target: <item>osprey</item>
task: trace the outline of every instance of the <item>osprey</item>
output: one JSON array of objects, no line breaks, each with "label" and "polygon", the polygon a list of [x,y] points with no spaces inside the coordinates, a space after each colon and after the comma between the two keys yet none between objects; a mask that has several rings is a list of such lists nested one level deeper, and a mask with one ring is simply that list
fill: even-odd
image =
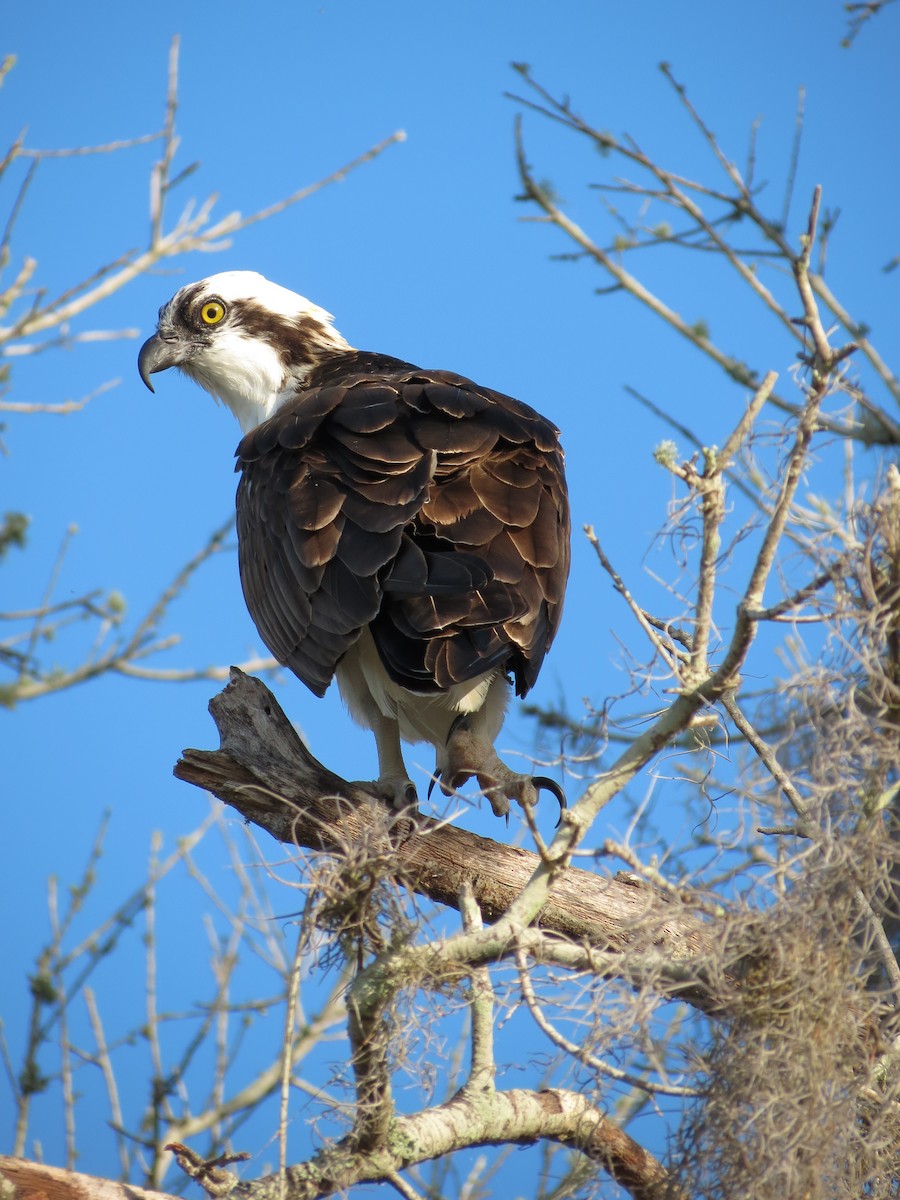
[{"label": "osprey", "polygon": [[558,429],[523,403],[450,372],[425,370],[386,355],[351,349],[322,308],[253,272],[231,271],[187,285],[159,310],[157,332],[140,348],[139,371],[149,389],[152,374],[175,366],[232,409],[244,434],[235,454],[240,478],[236,499],[240,574],[247,607],[266,647],[320,697],[335,676],[351,715],[376,736],[379,770],[376,790],[398,808],[417,802],[399,741],[430,742],[436,749],[435,777],[448,795],[474,775],[496,814],[508,816],[511,799],[530,806],[545,787],[565,806],[564,794],[551,780],[511,771],[494,750],[512,687],[522,697],[532,688],[558,626],[569,567],[570,519]]}]

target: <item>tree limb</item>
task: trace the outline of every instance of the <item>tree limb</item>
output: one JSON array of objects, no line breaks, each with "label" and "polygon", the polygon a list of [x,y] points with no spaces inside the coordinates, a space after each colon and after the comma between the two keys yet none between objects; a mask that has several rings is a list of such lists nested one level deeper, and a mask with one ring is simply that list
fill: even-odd
[{"label": "tree limb", "polygon": [[9,1182],[15,1190],[14,1195],[21,1200],[177,1200],[168,1194],[114,1181],[16,1158],[0,1155],[0,1183]]},{"label": "tree limb", "polygon": [[368,1154],[349,1151],[341,1144],[321,1151],[311,1161],[288,1168],[286,1180],[277,1173],[234,1188],[231,1200],[312,1200],[334,1194],[358,1183],[385,1179],[414,1162],[427,1161],[470,1146],[500,1144],[528,1145],[546,1137],[580,1151],[602,1167],[637,1200],[684,1200],[684,1194],[673,1182],[663,1165],[598,1110],[588,1098],[568,1089],[516,1090],[458,1094],[448,1103],[397,1119],[390,1145]]},{"label": "tree limb", "polygon": [[[466,884],[489,925],[504,916],[541,863],[537,854],[482,837],[428,817],[392,814],[364,785],[345,781],[311,756],[267,687],[234,667],[229,684],[209,705],[222,745],[218,751],[186,750],[174,769],[177,777],[211,792],[280,842],[336,854],[365,838],[374,852],[390,851],[398,880],[411,890],[447,907],[458,909],[460,890]],[[613,879],[571,866],[555,880],[530,938],[539,954],[547,935],[557,935],[573,943],[573,965],[599,949],[607,963],[605,974],[619,973],[645,949],[666,991],[705,1009],[718,1007],[722,998],[707,994],[691,964],[704,958],[722,932],[687,902],[681,903],[628,876]],[[501,956],[496,947],[485,948],[483,962]]]}]

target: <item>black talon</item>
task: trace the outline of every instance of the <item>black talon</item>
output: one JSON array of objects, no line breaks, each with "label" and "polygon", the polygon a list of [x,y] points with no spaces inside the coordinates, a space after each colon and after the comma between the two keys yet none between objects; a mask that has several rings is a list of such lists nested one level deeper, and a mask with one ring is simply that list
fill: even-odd
[{"label": "black talon", "polygon": [[560,807],[560,817],[555,826],[558,828],[561,823],[562,813],[567,807],[567,803],[565,794],[563,790],[556,782],[545,776],[532,777],[531,782],[536,791],[546,790],[550,792],[557,801]]},{"label": "black talon", "polygon": [[451,724],[447,735],[445,744],[449,745],[452,738],[457,729],[467,724],[469,718],[467,713],[459,713],[454,719]]},{"label": "black talon", "polygon": [[436,768],[429,782],[427,793],[427,798],[429,801],[435,784],[440,780],[442,774],[441,770]]}]

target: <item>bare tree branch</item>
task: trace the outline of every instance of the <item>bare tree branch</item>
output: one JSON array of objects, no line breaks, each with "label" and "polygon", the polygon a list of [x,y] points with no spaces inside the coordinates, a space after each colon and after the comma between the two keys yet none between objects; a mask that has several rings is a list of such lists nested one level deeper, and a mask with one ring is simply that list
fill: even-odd
[{"label": "bare tree branch", "polygon": [[[410,889],[453,909],[459,906],[460,889],[468,886],[486,921],[494,924],[508,915],[530,879],[542,870],[539,856],[516,847],[500,844],[427,817],[392,816],[372,793],[333,774],[313,758],[265,685],[232,667],[232,681],[209,705],[222,741],[219,751],[187,750],[174,769],[177,777],[211,792],[283,843],[340,853],[347,847],[364,841],[375,853],[390,852],[398,879]],[[540,933],[553,933],[603,949],[614,957],[644,941],[655,962],[667,941],[680,965],[668,980],[673,991],[703,1004],[701,983],[683,965],[701,954],[707,942],[706,925],[693,908],[657,898],[651,889],[570,868],[555,883],[539,912]],[[482,962],[513,953],[514,946],[484,930]],[[446,945],[442,952],[452,965],[452,953]]]}]

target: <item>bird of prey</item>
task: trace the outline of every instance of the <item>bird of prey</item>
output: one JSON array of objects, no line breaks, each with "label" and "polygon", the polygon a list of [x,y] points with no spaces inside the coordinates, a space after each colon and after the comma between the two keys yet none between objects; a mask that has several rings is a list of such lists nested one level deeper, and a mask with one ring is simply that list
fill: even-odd
[{"label": "bird of prey", "polygon": [[400,742],[430,742],[436,749],[435,777],[448,795],[474,776],[496,814],[508,816],[511,800],[530,806],[544,787],[565,803],[561,790],[551,780],[515,772],[502,762],[494,748],[513,686],[520,697],[532,688],[558,626],[568,573],[570,520],[559,430],[527,405],[448,371],[425,370],[387,355],[352,349],[321,307],[252,271],[227,271],[183,287],[159,310],[158,327],[139,352],[139,374],[152,392],[151,375],[175,366],[231,409],[244,432],[236,453],[239,566],[245,600],[262,641],[319,697],[335,676],[351,716],[375,733],[379,770],[376,790],[398,808],[417,803]]}]

